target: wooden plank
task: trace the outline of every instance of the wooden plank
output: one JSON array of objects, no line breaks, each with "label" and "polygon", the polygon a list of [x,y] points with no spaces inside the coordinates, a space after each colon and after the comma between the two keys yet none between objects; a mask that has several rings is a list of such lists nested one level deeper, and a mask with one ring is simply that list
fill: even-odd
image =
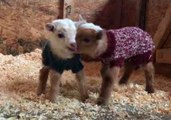
[{"label": "wooden plank", "polygon": [[163,48],[171,48],[171,30],[168,38],[164,44]]},{"label": "wooden plank", "polygon": [[164,63],[171,64],[171,49],[160,49],[156,51],[156,62],[159,63]]},{"label": "wooden plank", "polygon": [[171,64],[167,64],[162,63],[158,64],[155,64],[155,73],[164,75],[168,77],[171,77]]},{"label": "wooden plank", "polygon": [[162,48],[163,44],[167,39],[171,30],[171,5],[170,5],[167,10],[165,15],[158,27],[158,28],[154,36],[154,38],[153,38],[157,49],[158,49]]},{"label": "wooden plank", "polygon": [[74,4],[73,0],[64,0],[64,8],[63,12],[64,10],[63,15],[64,13],[64,18],[71,18],[72,15],[74,10]]},{"label": "wooden plank", "polygon": [[149,1],[150,0],[141,0],[141,6],[140,10],[139,23],[139,27],[144,30],[146,29],[146,15],[147,9],[147,5]]},{"label": "wooden plank", "polygon": [[59,14],[57,18],[60,19],[64,18],[64,13],[63,15],[64,10],[63,12],[64,8],[64,0],[59,0]]},{"label": "wooden plank", "polygon": [[95,24],[99,25],[104,28],[106,29],[110,29],[115,28],[115,29],[120,28],[121,17],[122,1],[123,0],[109,0],[104,6],[98,13],[96,16],[95,20],[94,21]]},{"label": "wooden plank", "polygon": [[121,27],[130,26],[139,26],[140,13],[142,0],[123,0],[122,3],[122,7],[121,22]]},{"label": "wooden plank", "polygon": [[168,7],[171,2],[171,0],[148,0],[147,11],[146,15],[147,13],[146,20],[147,18],[146,23],[146,29],[153,37],[156,32],[159,24],[164,17],[166,13],[166,11]]},{"label": "wooden plank", "polygon": [[71,18],[72,15],[74,10],[74,1],[72,0],[60,0],[60,7],[61,5],[60,10],[60,14],[58,18],[62,18],[60,19],[65,18]]}]

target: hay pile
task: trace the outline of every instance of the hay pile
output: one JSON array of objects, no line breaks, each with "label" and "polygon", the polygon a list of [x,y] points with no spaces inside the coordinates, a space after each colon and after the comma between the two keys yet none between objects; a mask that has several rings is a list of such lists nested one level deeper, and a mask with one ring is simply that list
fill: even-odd
[{"label": "hay pile", "polygon": [[[44,38],[44,27],[46,23],[58,17],[59,7],[58,1],[54,0],[26,0],[5,0],[8,2],[6,3],[5,3],[0,0],[0,48],[0,52],[6,54],[14,54],[14,52],[24,53],[25,52],[23,49],[30,47],[31,46],[24,46],[25,42],[32,42],[37,41],[34,43],[38,42],[37,40]],[[38,47],[38,45],[35,45],[34,48]],[[29,52],[29,51],[25,51],[27,52]]]},{"label": "hay pile", "polygon": [[[116,119],[121,120],[130,119],[128,120],[137,119],[144,119],[148,120],[150,119],[157,120],[171,118],[171,99],[168,92],[158,90],[152,95],[147,94],[144,90],[144,86],[136,84],[131,83],[127,86],[122,86],[119,92],[113,92],[108,106],[104,106],[102,107],[95,105],[96,100],[98,96],[98,93],[101,81],[99,77],[87,77],[87,81],[90,97],[87,101],[87,103],[83,103],[79,101],[79,96],[77,83],[75,79],[73,74],[69,71],[64,73],[62,78],[62,82],[61,93],[56,102],[56,104],[51,103],[47,100],[48,96],[49,84],[47,88],[47,94],[37,97],[35,93],[36,91],[38,79],[38,73],[41,66],[41,50],[37,49],[33,52],[24,54],[14,57],[10,55],[7,56],[0,54],[0,97],[0,119],[3,120],[9,119],[10,120],[22,119],[45,120],[51,119],[62,120],[66,119],[79,120],[89,120],[93,119],[102,120],[111,120]],[[156,79],[162,80],[162,76]]]}]

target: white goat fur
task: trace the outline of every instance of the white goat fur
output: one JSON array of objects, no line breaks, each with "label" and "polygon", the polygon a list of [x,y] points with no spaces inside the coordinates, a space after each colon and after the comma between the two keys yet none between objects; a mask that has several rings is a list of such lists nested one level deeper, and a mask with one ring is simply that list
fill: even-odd
[{"label": "white goat fur", "polygon": [[[54,32],[50,32],[50,34],[48,38],[48,39],[50,42],[51,48],[54,54],[63,59],[65,59],[73,57],[73,53],[72,52],[68,50],[69,45],[72,43],[76,43],[75,39],[76,35],[76,28],[75,24],[72,20],[68,19],[60,19],[52,21],[52,23],[49,23],[53,25],[55,29],[54,28]],[[58,35],[60,33],[61,33],[66,37],[62,38],[59,38]]]},{"label": "white goat fur", "polygon": [[88,29],[92,29],[98,32],[99,31],[103,30],[100,26],[96,25],[95,25],[92,23],[86,23],[82,24],[78,27]]}]

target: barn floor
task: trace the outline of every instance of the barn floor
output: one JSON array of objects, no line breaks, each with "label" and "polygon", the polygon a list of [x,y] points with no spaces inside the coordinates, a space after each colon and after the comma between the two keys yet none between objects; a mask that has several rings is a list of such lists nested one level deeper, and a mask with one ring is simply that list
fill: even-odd
[{"label": "barn floor", "polygon": [[79,96],[77,83],[74,78],[73,74],[66,72],[63,74],[62,81],[61,93],[57,100],[55,104],[51,103],[47,100],[48,96],[49,84],[47,88],[47,94],[39,97],[36,96],[36,91],[38,79],[38,73],[41,66],[41,50],[35,50],[34,52],[20,55],[15,57],[11,56],[7,56],[0,54],[0,97],[0,120],[7,120],[5,119],[14,120],[19,119],[26,120],[24,119],[42,120],[53,119],[62,120],[66,119],[79,120],[89,120],[93,119],[102,120],[111,120],[115,119],[122,120],[128,119],[129,120],[136,120],[140,119],[147,120],[151,119],[156,120],[162,120],[160,119],[171,120],[171,94],[168,92],[171,92],[171,79],[158,75],[156,75],[155,83],[156,89],[156,93],[152,94],[147,94],[144,90],[144,86],[139,84],[144,84],[143,75],[140,71],[132,76],[130,82],[127,86],[122,86],[118,92],[113,92],[108,106],[102,106],[102,107],[95,105],[95,101],[98,96],[99,89],[101,80],[100,77],[87,77],[87,81],[90,97],[85,104],[79,101]]}]

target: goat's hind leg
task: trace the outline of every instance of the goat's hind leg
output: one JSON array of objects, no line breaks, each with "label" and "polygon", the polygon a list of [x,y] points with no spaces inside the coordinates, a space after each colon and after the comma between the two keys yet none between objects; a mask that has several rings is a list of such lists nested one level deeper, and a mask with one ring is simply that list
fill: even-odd
[{"label": "goat's hind leg", "polygon": [[37,95],[40,95],[45,93],[46,85],[49,73],[50,69],[48,67],[44,66],[40,69],[39,76],[39,84],[37,90]]},{"label": "goat's hind leg", "polygon": [[144,64],[144,69],[146,81],[146,86],[145,90],[149,93],[154,93],[155,91],[153,86],[154,78],[154,67],[152,62],[147,63],[145,66]]}]

